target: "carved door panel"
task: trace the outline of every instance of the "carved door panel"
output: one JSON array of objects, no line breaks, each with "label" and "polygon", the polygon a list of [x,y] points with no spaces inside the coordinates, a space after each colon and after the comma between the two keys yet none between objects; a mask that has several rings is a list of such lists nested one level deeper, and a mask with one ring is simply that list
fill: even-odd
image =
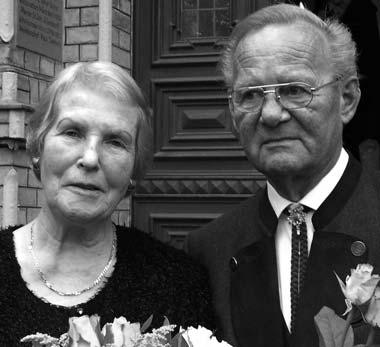
[{"label": "carved door panel", "polygon": [[242,149],[232,131],[226,91],[221,75],[216,69],[220,51],[235,21],[268,4],[272,1],[233,0],[138,0],[134,2],[134,53],[133,70],[135,78],[148,97],[154,112],[154,166],[147,174],[145,180],[139,183],[132,199],[132,223],[137,227],[180,248],[186,248],[186,234],[219,216],[253,193],[263,181],[263,176],[253,169],[247,161]]}]

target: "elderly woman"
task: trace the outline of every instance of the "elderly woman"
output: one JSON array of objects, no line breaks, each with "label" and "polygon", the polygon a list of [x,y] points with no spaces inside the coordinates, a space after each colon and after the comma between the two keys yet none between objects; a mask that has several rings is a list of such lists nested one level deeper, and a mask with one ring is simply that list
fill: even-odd
[{"label": "elderly woman", "polygon": [[23,336],[39,331],[57,336],[67,331],[69,316],[100,314],[103,323],[113,321],[113,317],[124,316],[130,321],[143,323],[152,313],[155,318],[153,325],[160,326],[165,315],[171,323],[186,326],[199,324],[212,328],[213,324],[207,278],[204,271],[184,253],[165,245],[136,229],[119,226],[112,223],[111,216],[120,201],[128,195],[131,179],[141,179],[151,155],[150,113],[141,92],[131,77],[122,68],[110,63],[95,62],[75,64],[62,71],[49,88],[30,120],[27,141],[27,148],[32,160],[34,172],[41,183],[45,202],[37,218],[25,226],[0,231],[0,345],[15,346]]}]

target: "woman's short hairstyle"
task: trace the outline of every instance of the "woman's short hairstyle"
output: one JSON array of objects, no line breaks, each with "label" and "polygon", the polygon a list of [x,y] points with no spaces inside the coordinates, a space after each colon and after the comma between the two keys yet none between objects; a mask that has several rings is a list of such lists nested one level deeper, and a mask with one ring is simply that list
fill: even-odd
[{"label": "woman's short hairstyle", "polygon": [[[113,63],[96,61],[98,62],[78,63],[74,64],[61,71],[55,80],[49,87],[44,94],[31,117],[29,121],[27,135],[27,150],[33,162],[40,157],[43,152],[45,136],[51,128],[57,118],[59,110],[59,104],[63,95],[74,87],[81,87],[103,93],[107,97],[113,97],[122,104],[129,106],[136,107],[138,115],[135,149],[135,160],[132,178],[137,180],[142,179],[152,159],[152,147],[153,139],[151,125],[151,120],[152,116],[151,111],[140,89],[132,78],[124,69]],[[38,179],[40,179],[40,173],[38,168],[34,166],[34,171]]]},{"label": "woman's short hairstyle", "polygon": [[328,46],[329,57],[336,77],[340,77],[357,76],[357,56],[356,45],[352,38],[350,31],[346,26],[334,19],[328,19],[324,21],[309,10],[301,8],[295,5],[285,4],[279,4],[271,6],[265,7],[247,17],[236,25],[222,54],[219,66],[224,76],[227,86],[231,87],[234,81],[235,57],[236,50],[240,42],[249,34],[257,32],[265,27],[269,25],[284,24],[308,24],[319,30],[326,39]]}]

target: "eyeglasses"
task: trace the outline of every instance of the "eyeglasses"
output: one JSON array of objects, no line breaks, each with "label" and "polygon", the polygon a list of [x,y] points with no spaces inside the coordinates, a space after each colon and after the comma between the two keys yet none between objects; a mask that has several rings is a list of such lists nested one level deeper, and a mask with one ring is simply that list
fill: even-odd
[{"label": "eyeglasses", "polygon": [[329,85],[331,85],[341,80],[341,76],[331,81],[318,87],[314,87],[302,82],[295,82],[257,86],[250,86],[236,89],[231,92],[229,97],[237,110],[243,112],[257,112],[261,110],[265,98],[265,94],[274,93],[277,101],[286,109],[291,110],[306,107],[311,103],[315,92]]}]

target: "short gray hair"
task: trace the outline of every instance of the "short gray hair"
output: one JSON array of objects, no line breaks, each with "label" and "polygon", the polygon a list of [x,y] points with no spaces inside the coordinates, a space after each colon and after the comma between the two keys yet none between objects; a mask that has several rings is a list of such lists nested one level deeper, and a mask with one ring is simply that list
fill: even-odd
[{"label": "short gray hair", "polygon": [[348,28],[343,24],[334,19],[328,19],[324,21],[312,12],[294,5],[286,4],[278,4],[262,8],[262,9],[248,16],[236,25],[221,56],[219,66],[224,76],[225,82],[228,87],[232,86],[234,78],[235,54],[237,48],[240,42],[250,33],[254,33],[269,25],[282,24],[294,24],[305,23],[311,25],[322,33],[327,40],[330,54],[331,62],[336,77],[340,77],[357,76],[357,54],[356,45]]},{"label": "short gray hair", "polygon": [[[78,86],[101,92],[116,99],[122,104],[135,107],[138,111],[138,118],[135,149],[135,160],[132,178],[137,180],[142,179],[152,159],[152,152],[153,138],[151,126],[152,119],[152,113],[140,89],[130,75],[124,69],[113,63],[96,61],[98,62],[80,63],[76,63],[61,71],[54,81],[45,92],[29,121],[27,135],[27,150],[31,158],[39,158],[43,151],[45,136],[53,125],[58,116],[58,107],[62,96],[74,86]],[[40,173],[38,168],[33,168],[37,178],[40,179]]]}]

